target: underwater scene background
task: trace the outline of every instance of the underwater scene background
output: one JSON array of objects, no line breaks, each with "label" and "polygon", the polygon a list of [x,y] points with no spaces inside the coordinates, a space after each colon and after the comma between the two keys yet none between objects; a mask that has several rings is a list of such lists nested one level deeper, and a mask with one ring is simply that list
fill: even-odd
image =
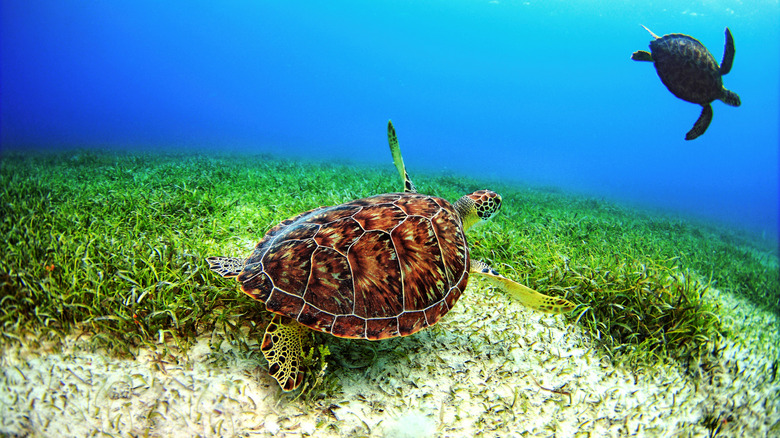
[{"label": "underwater scene background", "polygon": [[[306,158],[327,158],[372,163],[386,163],[383,126],[391,117],[413,143],[406,146],[406,160],[431,169],[553,186],[728,222],[778,240],[778,88],[780,39],[778,1],[668,1],[545,1],[125,2],[7,1],[2,4],[2,148],[104,148],[260,151]],[[640,23],[657,34],[684,33],[699,39],[720,63],[727,25],[734,35],[736,53],[733,69],[723,84],[743,98],[739,109],[714,101],[714,121],[704,136],[690,143],[682,139],[700,113],[700,107],[674,98],[661,84],[651,64],[630,61],[633,51],[646,50],[651,39]]]},{"label": "underwater scene background", "polygon": [[[780,269],[778,265],[778,107],[780,100],[780,7],[777,1],[340,1],[185,2],[3,1],[0,11],[0,436],[465,436],[780,436]],[[376,342],[309,331],[302,335],[304,376],[299,389],[285,393],[269,374],[273,366],[260,350],[272,314],[230,280],[209,271],[208,256],[247,257],[262,236],[281,221],[314,208],[403,189],[388,152],[387,119],[395,125],[409,176],[420,192],[453,201],[475,189],[493,189],[503,197],[501,211],[489,221],[467,231],[469,252],[508,278],[544,294],[572,302],[575,309],[555,315],[536,311],[474,274],[460,299],[439,322],[415,334]],[[715,100],[713,123],[699,139],[684,141],[702,108],[674,97],[661,82],[651,63],[631,61],[632,52],[647,49],[652,37],[641,25],[657,34],[684,33],[700,40],[720,63],[726,26],[734,36],[737,56],[723,84],[742,98],[738,109]]]}]

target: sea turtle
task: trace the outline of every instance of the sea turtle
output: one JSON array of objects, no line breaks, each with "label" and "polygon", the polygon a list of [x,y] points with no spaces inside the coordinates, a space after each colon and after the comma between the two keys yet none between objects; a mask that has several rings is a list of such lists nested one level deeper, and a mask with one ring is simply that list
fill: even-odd
[{"label": "sea turtle", "polygon": [[409,335],[434,324],[452,308],[466,287],[470,274],[479,274],[523,304],[540,311],[559,313],[572,310],[575,306],[567,300],[546,296],[500,275],[484,262],[471,259],[465,231],[480,221],[490,219],[501,206],[501,196],[489,190],[480,190],[460,198],[454,205],[444,199],[418,193],[406,172],[393,125],[388,122],[388,138],[395,165],[404,181],[405,192],[382,194],[333,206],[316,208],[281,222],[266,234],[247,258],[208,257],[209,268],[224,277],[235,277],[246,294],[265,303],[266,309],[276,314],[266,329],[260,349],[269,363],[269,372],[286,392],[300,387],[304,377],[300,357],[305,327],[339,337],[375,340]]},{"label": "sea turtle", "polygon": [[731,69],[735,52],[733,38],[729,29],[724,30],[726,39],[723,58],[720,67],[708,49],[697,40],[687,35],[679,34],[672,34],[659,37],[646,27],[642,26],[655,38],[650,44],[651,53],[644,51],[635,51],[630,58],[636,61],[646,61],[653,62],[659,77],[672,94],[683,100],[701,105],[703,109],[700,116],[686,136],[686,140],[695,139],[704,133],[712,120],[713,113],[711,102],[718,99],[731,106],[740,106],[741,102],[737,94],[725,88],[722,83],[722,76],[727,74]]}]

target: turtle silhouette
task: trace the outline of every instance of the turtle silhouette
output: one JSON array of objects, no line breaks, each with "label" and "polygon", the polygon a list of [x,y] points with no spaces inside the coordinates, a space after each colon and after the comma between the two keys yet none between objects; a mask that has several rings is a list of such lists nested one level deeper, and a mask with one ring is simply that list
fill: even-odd
[{"label": "turtle silhouette", "polygon": [[731,106],[740,106],[741,102],[739,96],[723,86],[722,79],[731,69],[735,53],[733,37],[729,29],[725,30],[725,45],[723,58],[720,66],[709,51],[702,43],[688,35],[680,34],[671,34],[659,37],[647,28],[643,26],[654,38],[650,45],[651,52],[637,51],[632,54],[631,60],[653,62],[659,77],[670,92],[680,99],[701,105],[703,109],[693,127],[686,135],[685,140],[692,140],[703,134],[707,129],[713,117],[712,102],[717,99]]}]

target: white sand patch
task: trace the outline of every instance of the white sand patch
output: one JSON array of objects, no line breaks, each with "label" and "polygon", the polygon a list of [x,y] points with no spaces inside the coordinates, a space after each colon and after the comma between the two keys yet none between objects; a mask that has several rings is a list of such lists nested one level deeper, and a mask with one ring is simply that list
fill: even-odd
[{"label": "white sand patch", "polygon": [[724,319],[733,339],[723,344],[719,365],[696,376],[684,375],[675,366],[637,371],[619,369],[600,357],[578,327],[563,324],[563,318],[531,312],[475,285],[438,326],[410,337],[373,343],[341,340],[328,341],[333,352],[327,372],[330,392],[305,399],[282,393],[264,370],[265,364],[258,350],[247,360],[227,341],[210,344],[211,336],[201,336],[190,350],[161,357],[162,348],[142,351],[136,360],[108,357],[85,348],[85,340],[66,339],[60,352],[5,346],[0,365],[0,434],[15,436],[279,436],[290,437],[383,436],[389,437],[554,436],[711,436],[702,421],[707,413],[724,421],[718,436],[780,436],[780,380],[777,375],[779,319],[725,294],[716,295],[728,312]]}]

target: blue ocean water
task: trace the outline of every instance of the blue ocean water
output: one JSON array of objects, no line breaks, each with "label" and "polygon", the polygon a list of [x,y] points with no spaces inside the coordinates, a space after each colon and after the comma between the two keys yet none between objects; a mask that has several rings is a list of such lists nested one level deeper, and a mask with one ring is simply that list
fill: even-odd
[{"label": "blue ocean water", "polygon": [[[735,1],[518,1],[498,0],[382,1],[137,1],[128,2],[7,0],[2,2],[0,104],[2,149],[68,147],[217,150],[241,150],[389,164],[385,133],[386,120],[393,119],[410,169],[446,169],[465,174],[559,187],[596,196],[619,199],[730,223],[760,233],[776,243],[778,224],[778,114],[780,66],[780,8],[777,0]],[[632,51],[646,50],[651,38],[640,23],[658,34],[687,33],[702,41],[720,61],[727,25],[735,37],[736,55],[732,72],[723,78],[725,86],[741,95],[742,106],[737,109],[715,101],[713,123],[702,137],[689,143],[683,140],[702,108],[675,98],[662,85],[651,64],[630,61]]]}]

